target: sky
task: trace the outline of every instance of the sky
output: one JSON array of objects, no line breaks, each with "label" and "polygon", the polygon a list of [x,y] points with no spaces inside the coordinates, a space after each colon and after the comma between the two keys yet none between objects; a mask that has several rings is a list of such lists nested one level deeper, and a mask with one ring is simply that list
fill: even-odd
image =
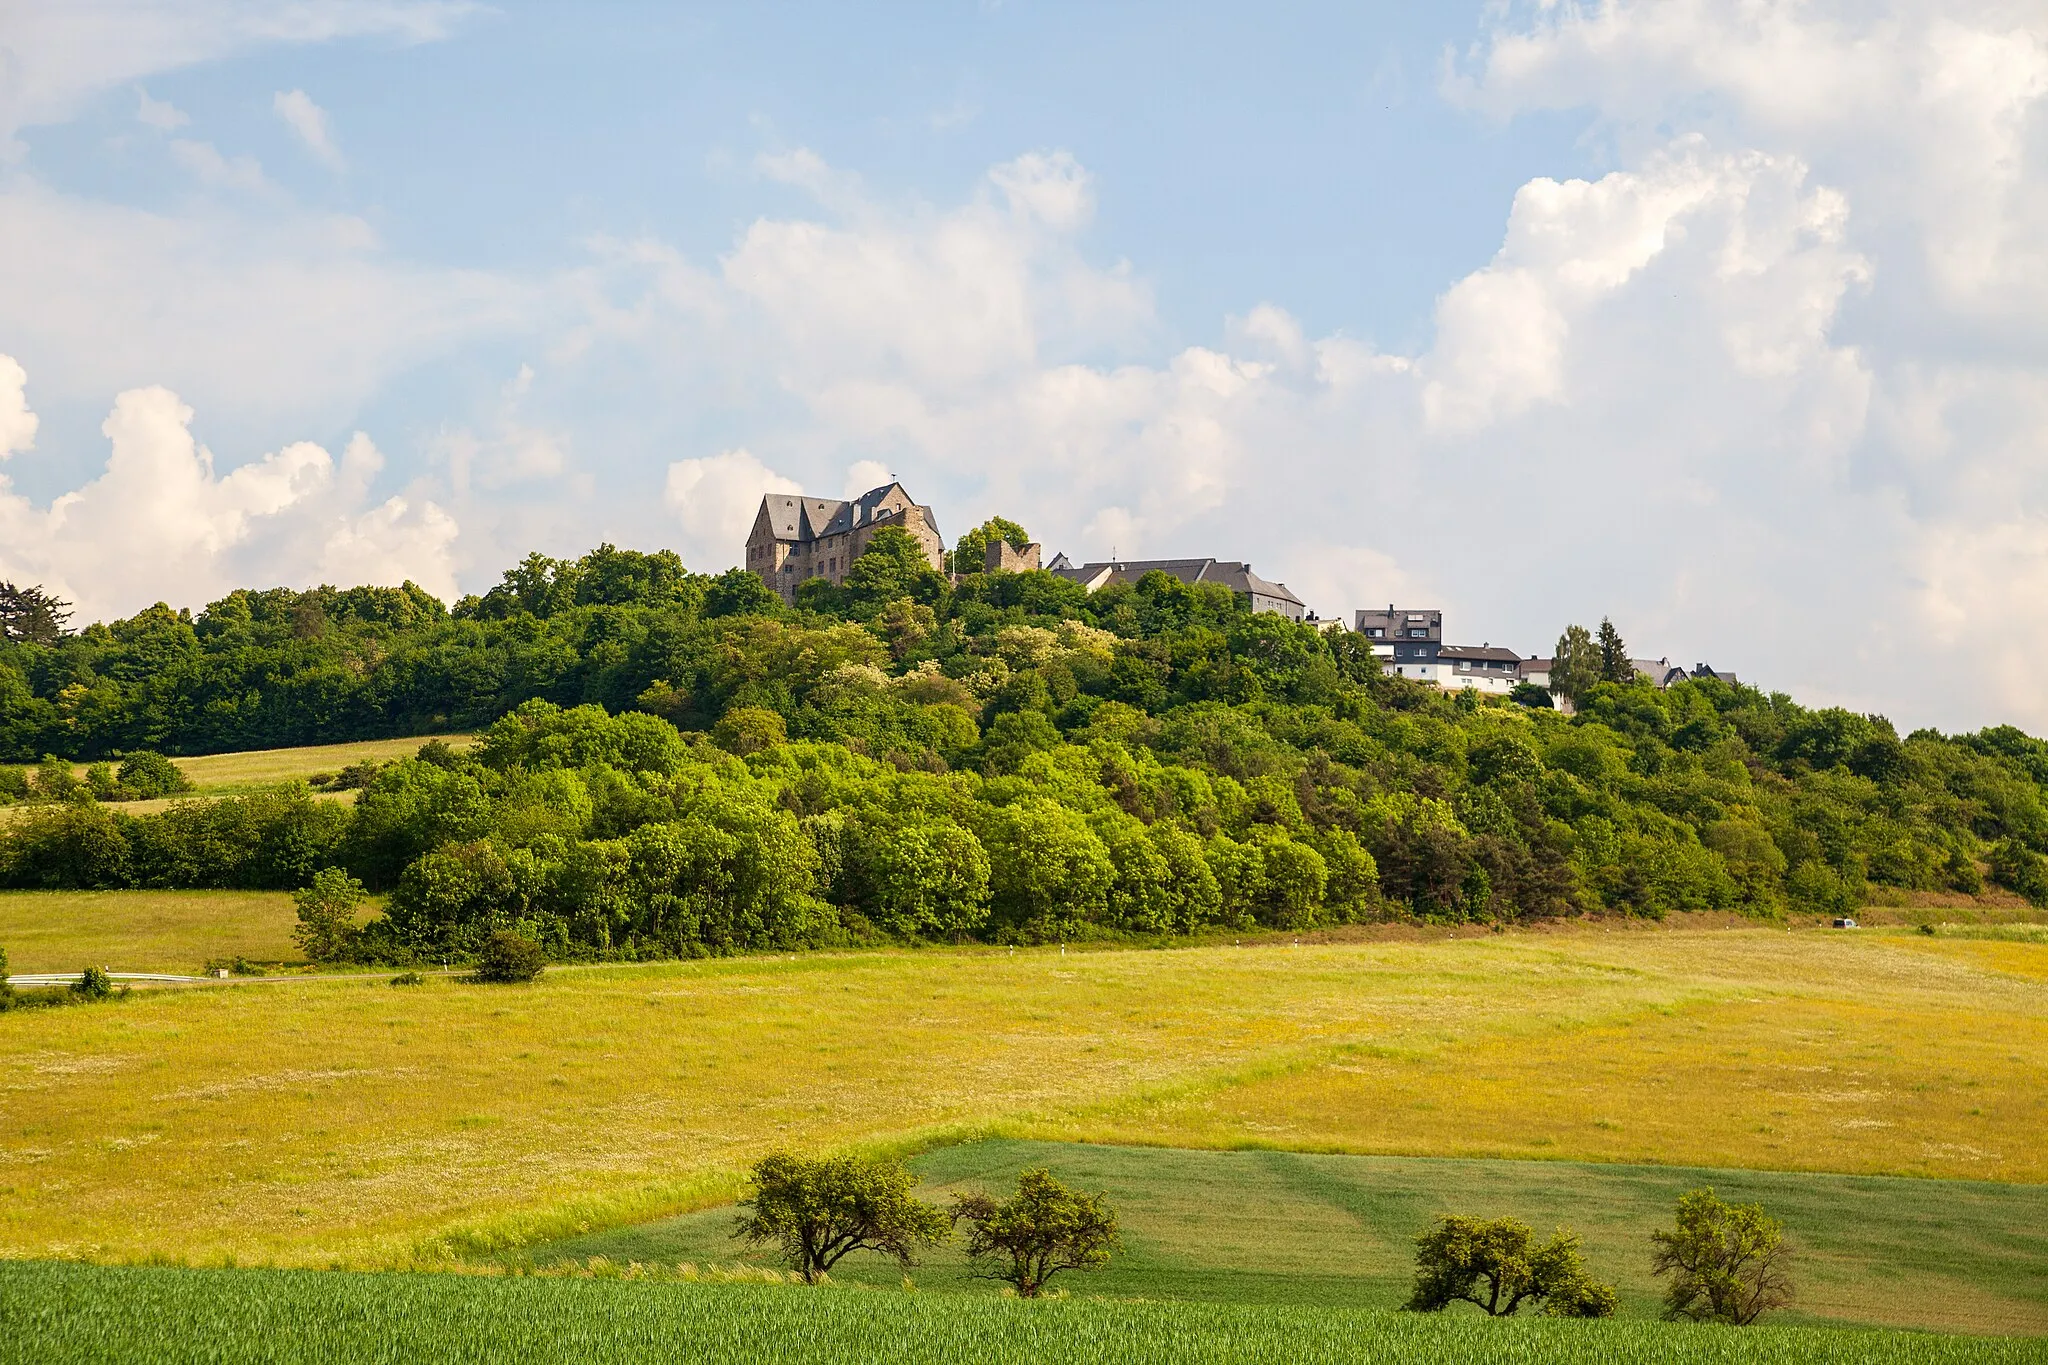
[{"label": "sky", "polygon": [[763,492],[842,496],[898,476],[951,536],[1000,513],[1074,559],[1217,556],[1286,582],[1324,617],[1389,603],[1442,609],[1448,639],[1546,655],[1565,624],[1613,618],[1637,656],[1710,663],[1769,689],[1956,732],[2002,721],[2048,732],[2048,321],[2048,0],[1679,0],[1304,4],[487,5],[458,0],[0,0],[0,579],[48,584],[91,620],[211,601],[237,586],[416,581],[446,598],[486,589],[524,553],[670,547],[707,572],[734,565]]}]

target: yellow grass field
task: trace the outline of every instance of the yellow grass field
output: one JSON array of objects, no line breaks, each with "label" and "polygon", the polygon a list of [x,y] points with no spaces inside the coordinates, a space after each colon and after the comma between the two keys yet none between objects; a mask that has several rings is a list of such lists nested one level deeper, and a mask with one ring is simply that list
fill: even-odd
[{"label": "yellow grass field", "polygon": [[244,957],[254,962],[285,962],[301,960],[291,934],[297,915],[289,892],[210,891],[0,892],[0,948],[6,949],[12,973],[71,972],[93,964],[121,972],[195,973],[209,960]]},{"label": "yellow grass field", "polygon": [[476,741],[473,735],[459,734],[434,737],[424,736],[261,751],[250,751],[174,759],[202,795],[227,795],[259,790],[322,773],[334,773],[353,763],[410,757],[432,738],[440,738],[457,750],[467,749]]},{"label": "yellow grass field", "polygon": [[150,993],[107,1005],[0,1014],[0,1254],[384,1265],[484,1249],[701,1206],[730,1194],[741,1165],[771,1146],[913,1145],[964,1131],[1215,1146],[1270,1145],[1359,1152],[1573,1158],[2048,1181],[2048,945],[1758,929],[1611,932],[1593,928],[1444,940],[1150,951],[893,951],[552,971],[534,987],[388,986],[382,978]]}]

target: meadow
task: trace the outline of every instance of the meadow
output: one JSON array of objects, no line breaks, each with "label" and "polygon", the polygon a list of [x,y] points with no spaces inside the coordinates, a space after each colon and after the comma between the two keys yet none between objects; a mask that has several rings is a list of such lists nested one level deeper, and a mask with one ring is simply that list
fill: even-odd
[{"label": "meadow", "polygon": [[[1620,1291],[1621,1316],[1652,1318],[1661,1306],[1662,1285],[1650,1274],[1650,1232],[1669,1225],[1674,1201],[1687,1189],[1707,1185],[1734,1202],[1760,1202],[1785,1223],[1797,1247],[1798,1302],[1781,1319],[1983,1333],[2048,1334],[2048,1186],[1593,1163],[1366,1157],[1272,1151],[1216,1151],[989,1140],[943,1147],[913,1159],[925,1198],[942,1203],[970,1189],[1002,1194],[1025,1166],[1043,1166],[1072,1186],[1106,1193],[1119,1213],[1124,1245],[1107,1270],[1063,1277],[1069,1293],[1091,1296],[1396,1310],[1412,1289],[1414,1238],[1450,1211],[1520,1218],[1542,1232],[1566,1224],[1582,1235],[1588,1266]],[[720,1208],[523,1249],[503,1260],[511,1267],[626,1265],[773,1266],[772,1252],[732,1240],[732,1209]],[[931,1251],[912,1273],[919,1289],[989,1293],[954,1243]],[[885,1257],[843,1260],[835,1281],[896,1288],[904,1273]]]},{"label": "meadow", "polygon": [[1147,1145],[1647,1163],[2047,1182],[2048,945],[1767,929],[1608,932],[1598,927],[1356,943],[1102,951],[902,950],[552,970],[533,987],[389,986],[382,977],[140,994],[105,1006],[0,1015],[0,1256],[368,1266],[451,1263],[729,1202],[744,1164],[771,1147],[925,1150],[974,1134]]},{"label": "meadow", "polygon": [[774,1360],[816,1365],[885,1360],[911,1365],[993,1362],[1175,1365],[1179,1362],[1380,1365],[1531,1365],[1538,1361],[1564,1365],[1786,1365],[1853,1360],[1874,1365],[2002,1365],[2048,1358],[2040,1341],[1765,1326],[1738,1331],[1647,1322],[1489,1321],[1473,1315],[1416,1316],[1367,1311],[1073,1299],[1031,1303],[986,1296],[556,1279],[0,1265],[0,1360],[48,1363],[118,1359],[143,1365],[278,1365],[339,1360],[378,1362],[700,1362],[706,1365]]},{"label": "meadow", "polygon": [[297,913],[290,893],[246,891],[56,891],[0,893],[0,939],[13,973],[74,972],[93,964],[119,972],[196,973],[209,961],[243,958],[256,963],[296,962],[303,959],[291,936]]}]

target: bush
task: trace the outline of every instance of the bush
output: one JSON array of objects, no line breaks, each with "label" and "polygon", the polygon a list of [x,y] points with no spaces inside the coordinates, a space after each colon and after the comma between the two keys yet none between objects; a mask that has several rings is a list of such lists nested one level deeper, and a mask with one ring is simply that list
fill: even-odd
[{"label": "bush", "polygon": [[2048,906],[2048,860],[2014,839],[2009,838],[1998,841],[1991,849],[1989,859],[1992,879],[2000,885],[2019,894],[2036,906]]},{"label": "bush", "polygon": [[340,960],[346,957],[355,936],[355,913],[366,894],[363,885],[340,868],[326,868],[316,874],[311,885],[295,894],[298,922],[293,931],[295,941],[310,960],[317,963]]},{"label": "bush", "polygon": [[475,977],[480,982],[507,984],[531,982],[540,976],[546,965],[545,953],[537,941],[507,929],[491,933],[479,953]]},{"label": "bush", "polygon": [[85,1000],[96,1001],[108,999],[116,992],[108,972],[102,967],[90,966],[84,969],[80,979],[70,987],[73,994]]},{"label": "bush", "polygon": [[389,984],[394,987],[400,987],[421,986],[425,984],[425,977],[418,972],[408,971],[399,974],[390,979]]},{"label": "bush", "polygon": [[193,785],[181,769],[164,755],[150,751],[138,751],[124,756],[117,774],[119,787],[137,799],[161,798],[190,791]]},{"label": "bush", "polygon": [[18,766],[0,763],[0,802],[22,801],[28,799],[30,792],[30,785],[27,772]]},{"label": "bush", "polygon": [[0,1012],[11,1006],[13,999],[13,988],[7,979],[9,970],[7,956],[4,948],[0,948]]}]

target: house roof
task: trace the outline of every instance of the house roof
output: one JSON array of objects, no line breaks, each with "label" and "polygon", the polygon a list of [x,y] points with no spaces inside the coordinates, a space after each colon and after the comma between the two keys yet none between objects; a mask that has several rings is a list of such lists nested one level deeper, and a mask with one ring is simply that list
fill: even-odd
[{"label": "house roof", "polygon": [[891,492],[901,493],[904,501],[920,507],[933,529],[938,530],[930,509],[914,503],[899,482],[891,482],[850,500],[816,498],[800,494],[767,494],[761,503],[768,516],[775,539],[800,542],[845,533],[893,514],[880,508]]},{"label": "house roof", "polygon": [[1246,563],[1203,558],[1166,560],[1093,562],[1077,567],[1054,568],[1053,572],[1087,585],[1091,590],[1111,582],[1124,581],[1134,582],[1148,572],[1160,570],[1189,583],[1220,583],[1234,591],[1272,598],[1306,607],[1285,585],[1260,578]]},{"label": "house roof", "polygon": [[1509,663],[1518,665],[1522,663],[1521,657],[1514,650],[1488,646],[1457,646],[1445,645],[1438,652],[1438,660],[1462,661],[1481,661]]}]

